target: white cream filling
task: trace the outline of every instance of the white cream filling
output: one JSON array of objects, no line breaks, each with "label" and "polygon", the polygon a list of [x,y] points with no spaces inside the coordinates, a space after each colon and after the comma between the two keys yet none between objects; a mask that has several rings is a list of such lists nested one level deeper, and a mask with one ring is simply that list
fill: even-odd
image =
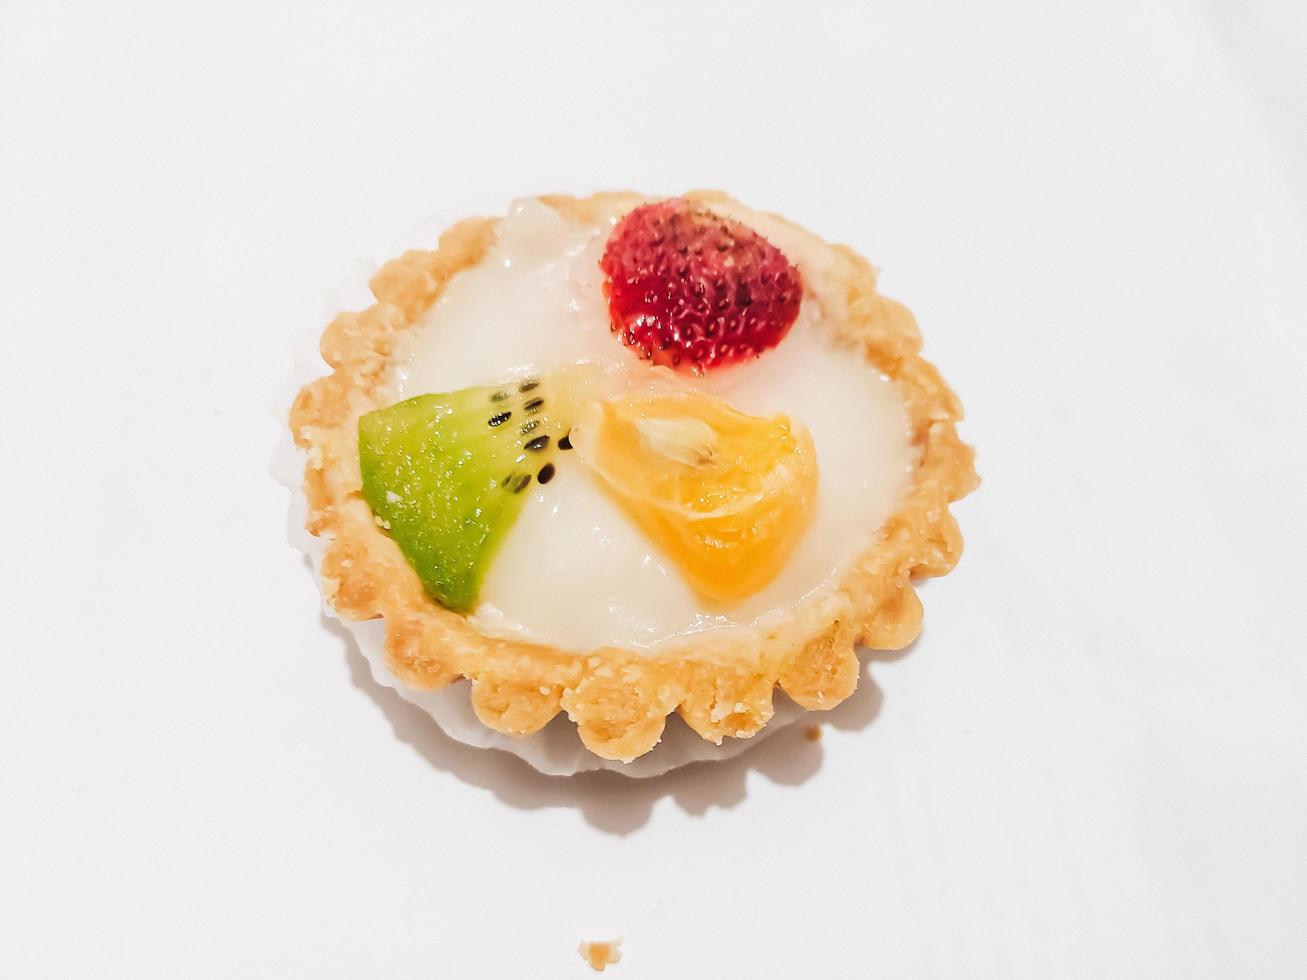
[{"label": "white cream filling", "polygon": [[[760,592],[728,605],[710,603],[690,587],[677,568],[610,498],[597,478],[572,455],[560,453],[556,477],[545,487],[536,486],[490,569],[472,621],[484,632],[582,651],[608,646],[650,650],[686,634],[723,627],[745,627],[779,614],[830,583],[841,568],[870,542],[908,482],[913,462],[904,407],[893,384],[855,353],[833,346],[820,331],[822,311],[809,294],[794,327],[779,346],[754,361],[695,378],[678,374],[673,382],[712,391],[748,414],[785,414],[807,425],[816,446],[820,485],[815,517],[782,572]],[[602,366],[607,390],[649,386],[667,372],[644,364],[611,333],[598,262],[612,224],[577,228],[537,200],[517,202],[500,226],[499,241],[482,263],[456,276],[414,332],[395,378],[399,398],[484,384],[586,362]],[[769,225],[764,232],[807,275],[804,240],[784,241],[784,231]]]}]

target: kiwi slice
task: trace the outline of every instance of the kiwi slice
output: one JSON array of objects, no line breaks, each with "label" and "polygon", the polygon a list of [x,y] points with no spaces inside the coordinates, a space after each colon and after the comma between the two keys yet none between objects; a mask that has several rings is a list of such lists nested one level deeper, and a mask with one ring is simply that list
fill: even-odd
[{"label": "kiwi slice", "polygon": [[442,606],[465,613],[475,604],[490,562],[520,513],[532,485],[547,483],[554,476],[559,443],[565,448],[575,402],[565,374],[444,393],[421,395],[359,418],[359,445],[363,495],[381,524],[386,527],[428,591]]}]

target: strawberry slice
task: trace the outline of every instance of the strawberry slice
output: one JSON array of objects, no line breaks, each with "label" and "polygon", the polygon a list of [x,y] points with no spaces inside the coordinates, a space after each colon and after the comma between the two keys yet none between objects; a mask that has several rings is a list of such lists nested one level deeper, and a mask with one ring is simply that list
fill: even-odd
[{"label": "strawberry slice", "polygon": [[601,260],[613,331],[629,346],[651,361],[701,373],[711,367],[755,357],[780,343],[797,318],[803,291],[799,272],[782,252],[755,231],[686,198],[676,198],[635,208],[616,225]]}]

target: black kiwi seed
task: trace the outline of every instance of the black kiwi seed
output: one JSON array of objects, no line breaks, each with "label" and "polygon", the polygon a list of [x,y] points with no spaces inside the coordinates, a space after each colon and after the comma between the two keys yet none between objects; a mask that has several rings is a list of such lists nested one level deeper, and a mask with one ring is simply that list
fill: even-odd
[{"label": "black kiwi seed", "polygon": [[526,393],[531,391],[538,387],[540,383],[538,379],[532,379],[525,380],[519,387],[519,392]]},{"label": "black kiwi seed", "polygon": [[573,448],[570,439],[570,429],[569,432],[560,439],[558,443],[558,448],[561,450],[570,450]]},{"label": "black kiwi seed", "polygon": [[538,482],[543,485],[548,483],[553,477],[555,473],[555,467],[553,463],[549,463],[540,469],[537,475]]},{"label": "black kiwi seed", "polygon": [[504,411],[506,412],[499,413],[491,417],[487,420],[487,424],[491,427],[496,427],[500,425],[511,418],[511,411]]},{"label": "black kiwi seed", "polygon": [[544,405],[544,398],[536,397],[525,403],[523,407],[527,413],[535,413]]},{"label": "black kiwi seed", "polygon": [[531,451],[539,451],[545,449],[549,444],[550,438],[547,434],[533,438],[524,444],[524,448]]},{"label": "black kiwi seed", "polygon": [[505,390],[495,392],[490,398],[494,402],[501,402],[509,397],[509,392]]},{"label": "black kiwi seed", "polygon": [[531,481],[532,478],[530,474],[514,474],[506,479],[506,489],[514,493],[519,493],[523,491]]},{"label": "black kiwi seed", "polygon": [[526,422],[521,426],[520,431],[523,436],[527,435],[540,426],[540,421],[532,419]]}]

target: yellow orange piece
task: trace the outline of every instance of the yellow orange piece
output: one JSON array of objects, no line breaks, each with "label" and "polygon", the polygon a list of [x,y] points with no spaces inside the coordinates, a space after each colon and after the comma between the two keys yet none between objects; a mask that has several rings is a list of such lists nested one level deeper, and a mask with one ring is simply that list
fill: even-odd
[{"label": "yellow orange piece", "polygon": [[782,414],[768,418],[745,415],[718,398],[691,392],[615,398],[593,404],[573,429],[572,441],[583,460],[600,476],[633,519],[677,562],[693,586],[712,600],[732,601],[759,591],[778,574],[810,522],[816,501],[818,476],[815,448],[806,429]]}]

